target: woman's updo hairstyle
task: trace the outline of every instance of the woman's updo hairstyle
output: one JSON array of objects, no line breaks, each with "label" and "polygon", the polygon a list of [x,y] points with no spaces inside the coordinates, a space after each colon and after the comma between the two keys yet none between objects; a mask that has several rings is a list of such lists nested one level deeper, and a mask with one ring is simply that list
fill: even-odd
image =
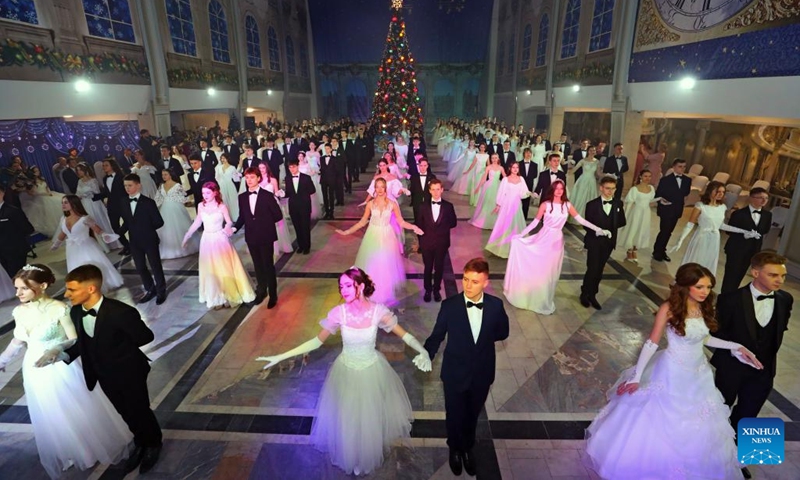
[{"label": "woman's updo hairstyle", "polygon": [[28,264],[18,271],[12,280],[21,279],[29,288],[33,288],[32,282],[39,284],[45,283],[51,285],[55,283],[55,276],[48,266],[41,264]]},{"label": "woman's updo hairstyle", "polygon": [[375,291],[375,284],[366,272],[357,267],[353,266],[345,271],[342,275],[346,276],[357,285],[363,285],[364,287],[363,294],[365,298],[369,298]]}]

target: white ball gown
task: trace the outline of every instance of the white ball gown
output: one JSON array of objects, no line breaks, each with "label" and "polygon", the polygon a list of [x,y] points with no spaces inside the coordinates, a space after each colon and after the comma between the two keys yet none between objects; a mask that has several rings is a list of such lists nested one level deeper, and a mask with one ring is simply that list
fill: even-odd
[{"label": "white ball gown", "polygon": [[310,176],[315,187],[316,193],[311,196],[311,219],[314,220],[322,217],[322,208],[323,200],[319,174],[319,156],[317,155],[313,156],[309,155],[306,158],[307,162],[299,164],[299,171],[302,173]]},{"label": "white ball gown", "polygon": [[323,328],[334,335],[341,328],[343,348],[331,367],[322,389],[310,438],[317,449],[329,453],[331,462],[348,473],[365,474],[375,470],[383,461],[383,452],[398,438],[409,437],[413,413],[407,393],[400,378],[383,355],[375,349],[378,327],[389,333],[397,324],[397,317],[383,305],[374,302],[369,309],[359,316],[348,314],[345,305],[335,306],[321,322]]},{"label": "white ball gown", "polygon": [[532,161],[536,163],[538,172],[543,172],[545,169],[546,161],[545,157],[546,153],[546,148],[543,142],[542,144],[535,144],[530,146],[532,154]]},{"label": "white ball gown", "polygon": [[[98,181],[93,178],[85,180],[80,180],[78,184],[76,195],[81,198],[81,202],[88,215],[94,220],[104,233],[114,233],[107,211],[105,204],[100,200],[93,200],[93,196],[100,194],[100,186]],[[119,241],[115,241],[108,244],[103,243],[102,240],[98,239],[101,249],[105,250],[121,248]]]},{"label": "white ball gown", "polygon": [[[102,291],[106,292],[121,287],[123,283],[123,278],[100,247],[95,239],[90,236],[91,228],[95,221],[89,216],[83,216],[73,225],[71,230],[67,227],[66,217],[62,217],[61,230],[66,236],[66,256],[67,270],[70,271],[79,266],[90,264],[97,266],[101,270],[103,277]],[[109,230],[103,233],[113,233]]]},{"label": "white ball gown", "polygon": [[16,291],[13,282],[4,268],[0,268],[0,303],[15,297]]},{"label": "white ball gown", "polygon": [[487,179],[484,183],[481,189],[473,216],[469,221],[470,224],[476,227],[489,230],[493,229],[498,217],[493,211],[497,204],[497,198],[501,181],[501,170],[494,170],[487,173]]},{"label": "white ball gown", "polygon": [[477,205],[480,192],[475,193],[475,189],[480,182],[481,176],[485,173],[489,158],[489,154],[483,153],[477,153],[475,157],[476,163],[472,169],[467,175],[468,176],[467,185],[467,193],[469,196],[469,200],[470,206],[475,206]]},{"label": "white ball gown", "polygon": [[[403,194],[404,185],[399,180],[394,179],[386,183],[386,195],[389,200],[399,204],[398,198]],[[400,225],[398,219],[392,216],[390,223],[393,230],[397,236],[400,254],[403,254],[405,241],[405,231]],[[367,189],[368,194],[373,197],[375,196],[375,181],[374,177]]]},{"label": "white ball gown", "polygon": [[235,221],[239,217],[238,195],[234,181],[234,176],[238,175],[236,168],[231,165],[225,167],[220,163],[215,168],[215,178],[219,186],[223,203],[228,207],[230,217]]},{"label": "white ball gown", "polygon": [[626,249],[648,247],[650,243],[651,215],[651,203],[655,197],[655,187],[649,186],[649,193],[641,193],[635,185],[629,191],[625,199],[625,213],[627,224],[619,233],[618,243],[621,247]]},{"label": "white ball gown", "polygon": [[742,479],[734,438],[735,433],[728,419],[730,411],[714,383],[713,373],[704,354],[703,341],[710,333],[702,318],[686,318],[685,337],[677,335],[670,326],[666,328],[669,347],[656,353],[643,373],[638,391],[632,394],[616,395],[616,387],[633,376],[635,367],[624,371],[617,383],[608,391],[609,402],[599,413],[587,430],[587,452],[597,473],[604,479]]},{"label": "white ball gown", "polygon": [[54,234],[58,234],[58,230],[63,213],[61,208],[62,194],[50,192],[46,184],[42,181],[37,181],[36,188],[29,192],[23,192],[19,194],[22,209],[36,231],[45,235],[50,236]]},{"label": "white ball gown", "polygon": [[705,205],[701,203],[696,203],[695,208],[701,211],[697,226],[687,246],[681,265],[689,263],[697,263],[707,268],[715,275],[717,270],[720,247],[720,227],[724,221],[725,213],[727,208],[725,204],[721,204],[714,206]]},{"label": "white ball gown", "polygon": [[206,304],[208,308],[213,308],[227,303],[232,306],[253,301],[255,296],[250,279],[237,253],[223,229],[225,219],[220,210],[210,211],[203,209],[198,212],[201,217],[204,229],[200,240],[199,259],[199,301]]},{"label": "white ball gown", "polygon": [[549,315],[555,311],[554,297],[557,283],[560,276],[564,254],[564,242],[562,229],[569,215],[570,204],[553,204],[548,201],[541,230],[533,236],[512,240],[504,280],[504,293],[509,303],[518,308],[533,311],[540,314]]},{"label": "white ball gown", "polygon": [[510,250],[511,238],[524,230],[526,224],[522,209],[522,199],[531,195],[525,182],[521,177],[517,183],[512,183],[507,176],[501,181],[496,202],[500,207],[496,217],[496,221],[485,249],[497,256],[503,258],[508,258]]},{"label": "white ball gown", "polygon": [[192,224],[192,220],[184,204],[186,200],[186,194],[181,184],[177,183],[165,192],[165,185],[160,185],[156,201],[159,207],[159,211],[164,221],[164,226],[157,230],[160,241],[159,248],[161,260],[179,258],[191,255],[199,251],[199,238],[194,234],[187,243],[186,248],[182,247],[182,242],[185,234]]},{"label": "white ball gown", "polygon": [[570,201],[580,216],[585,216],[586,204],[599,196],[596,174],[599,162],[597,160],[589,161],[583,160],[581,165],[582,171],[580,178],[576,181],[570,192]]},{"label": "white ball gown", "polygon": [[154,199],[158,192],[156,184],[153,178],[157,171],[155,167],[151,165],[145,165],[147,166],[133,167],[130,172],[139,174],[141,186],[141,194],[153,199]]},{"label": "white ball gown", "polygon": [[[281,202],[281,200],[276,195],[275,199],[282,211],[283,219],[276,223],[277,240],[273,244],[274,255],[277,259],[282,253],[289,253],[293,252],[292,239],[286,219],[288,215],[286,211],[286,204]],[[271,182],[267,181],[262,181],[260,186],[271,193],[275,194]]]},{"label": "white ball gown", "polygon": [[87,390],[80,358],[69,364],[59,362],[40,368],[35,367],[35,362],[49,349],[68,339],[60,321],[66,316],[69,320],[69,308],[62,302],[51,299],[41,299],[15,308],[12,314],[15,321],[14,338],[26,343],[27,347],[22,366],[23,384],[28,408],[41,463],[51,478],[58,478],[71,461],[78,469],[84,470],[91,467],[98,461],[105,464],[116,463],[128,455],[128,446],[133,436],[125,423],[103,392],[99,384],[91,391]]},{"label": "white ball gown", "polygon": [[393,209],[391,205],[387,206],[382,210],[377,208],[373,204],[368,225],[357,254],[354,265],[365,271],[372,279],[375,285],[375,291],[371,298],[375,302],[390,305],[396,303],[396,293],[403,285],[406,279],[403,261],[397,236],[391,225],[391,219],[393,215]]}]

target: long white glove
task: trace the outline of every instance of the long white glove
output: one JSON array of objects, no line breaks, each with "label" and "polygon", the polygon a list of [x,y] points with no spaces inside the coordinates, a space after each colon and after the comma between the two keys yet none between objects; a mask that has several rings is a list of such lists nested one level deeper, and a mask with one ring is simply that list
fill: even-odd
[{"label": "long white glove", "polygon": [[5,371],[6,366],[13,361],[18,356],[22,349],[25,343],[13,337],[10,343],[0,356],[0,371]]},{"label": "long white glove", "polygon": [[574,219],[583,226],[589,229],[594,231],[597,236],[605,236],[611,239],[612,235],[609,230],[602,229],[584,219],[581,215],[575,215]]},{"label": "long white glove", "polygon": [[55,251],[56,250],[62,245],[63,241],[56,239],[52,242],[50,249],[51,251]]},{"label": "long white glove", "polygon": [[652,357],[656,352],[658,348],[658,345],[649,339],[647,339],[641,350],[636,366],[634,376],[626,383],[639,383],[642,375],[645,369]]},{"label": "long white glove", "polygon": [[668,249],[668,253],[673,253],[677,252],[680,248],[683,242],[689,235],[694,228],[695,224],[691,222],[687,222],[676,244],[672,247]]},{"label": "long white glove", "polygon": [[728,232],[742,234],[747,239],[760,239],[761,235],[756,230],[752,230],[748,231],[737,227],[734,227],[724,223],[722,223],[719,229]]},{"label": "long white glove", "polygon": [[539,218],[535,218],[521,233],[512,237],[513,238],[521,238],[525,236],[535,229],[538,224],[539,226],[540,220]]},{"label": "long white glove", "polygon": [[299,355],[308,353],[321,347],[323,343],[319,339],[317,336],[306,342],[286,352],[273,356],[267,356],[257,357],[255,361],[264,361],[269,362],[262,368],[265,370],[288,358]]},{"label": "long white glove", "polygon": [[432,363],[429,354],[415,337],[407,331],[401,339],[410,347],[419,353],[414,359],[413,362],[417,368],[424,372],[428,372],[432,370]]},{"label": "long white glove", "polygon": [[[714,348],[726,349],[731,351],[731,355],[741,362],[754,368],[761,369],[764,367],[759,362],[757,363],[752,360],[755,359],[755,355],[740,344],[733,342],[723,340],[709,335],[704,342],[706,346]],[[739,351],[744,348],[753,359],[747,357],[749,356]]]},{"label": "long white glove", "polygon": [[35,363],[35,367],[40,368],[54,363],[58,361],[65,361],[69,360],[69,355],[65,353],[65,350],[74,345],[77,341],[77,339],[70,339],[72,340],[67,340],[52,347],[46,351]]}]

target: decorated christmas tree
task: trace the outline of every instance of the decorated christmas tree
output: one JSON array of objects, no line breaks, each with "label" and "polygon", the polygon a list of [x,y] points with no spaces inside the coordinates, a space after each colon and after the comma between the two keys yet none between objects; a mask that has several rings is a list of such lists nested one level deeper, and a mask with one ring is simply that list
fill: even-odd
[{"label": "decorated christmas tree", "polygon": [[418,92],[414,67],[414,59],[411,54],[404,21],[402,17],[402,0],[392,0],[391,12],[392,16],[386,41],[386,46],[382,61],[379,68],[379,78],[373,104],[372,120],[381,126],[384,133],[390,133],[404,126],[410,127],[417,123],[422,123],[422,110],[419,104]]}]

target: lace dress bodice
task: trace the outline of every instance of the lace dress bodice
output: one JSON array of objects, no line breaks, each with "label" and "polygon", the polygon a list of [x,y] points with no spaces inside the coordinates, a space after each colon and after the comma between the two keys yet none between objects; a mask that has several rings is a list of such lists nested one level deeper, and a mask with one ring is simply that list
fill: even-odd
[{"label": "lace dress bodice", "polygon": [[185,191],[180,183],[175,183],[167,192],[163,184],[159,188],[159,193],[156,199],[156,202],[159,207],[166,201],[173,202],[183,206],[186,199]]},{"label": "lace dress bodice", "polygon": [[709,330],[705,323],[704,319],[702,318],[687,318],[685,325],[685,335],[680,337],[670,326],[666,330],[667,337],[669,342],[666,351],[669,358],[678,364],[687,368],[704,368],[707,364],[706,358],[703,351],[704,341],[709,334]]},{"label": "lace dress bodice", "polygon": [[69,317],[69,307],[62,302],[51,299],[42,299],[18,306],[13,310],[12,315],[15,321],[14,337],[18,340],[26,342],[29,354],[28,358],[38,359],[44,351],[67,340],[66,333],[61,323],[62,318]]},{"label": "lace dress bodice", "polygon": [[92,198],[96,194],[100,194],[100,187],[98,182],[95,178],[91,178],[87,180],[79,180],[76,195],[81,198]]},{"label": "lace dress bodice", "polygon": [[391,227],[390,223],[393,211],[393,206],[386,206],[382,209],[376,207],[374,203],[372,205],[370,218],[369,222],[369,226],[374,227]]},{"label": "lace dress bodice", "polygon": [[201,213],[204,231],[208,233],[216,233],[224,229],[224,217],[221,211],[210,211],[204,209]]},{"label": "lace dress bodice", "polygon": [[596,160],[588,161],[585,158],[581,166],[582,170],[582,176],[585,175],[589,178],[594,178],[599,164],[599,161]]},{"label": "lace dress bodice", "polygon": [[388,308],[380,304],[372,304],[372,307],[359,315],[354,315],[348,310],[346,305],[339,305],[330,311],[327,318],[321,321],[321,326],[333,334],[341,328],[343,347],[341,357],[346,366],[358,370],[371,366],[378,360],[379,354],[375,348],[378,327],[389,333],[397,323],[397,318]]}]

